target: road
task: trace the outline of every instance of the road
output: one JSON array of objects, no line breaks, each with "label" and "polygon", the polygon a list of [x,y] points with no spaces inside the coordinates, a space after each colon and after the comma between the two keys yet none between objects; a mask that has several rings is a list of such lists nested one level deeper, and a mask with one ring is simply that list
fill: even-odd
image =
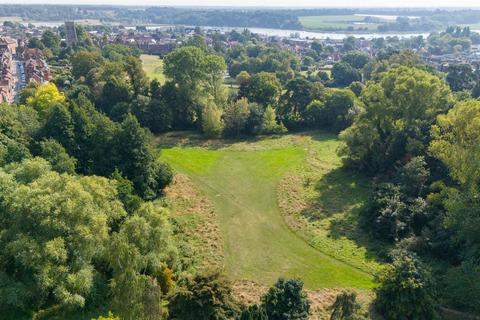
[{"label": "road", "polygon": [[18,94],[26,85],[26,79],[24,67],[23,63],[19,60],[15,60],[13,66],[13,72],[14,76],[16,79],[14,93],[15,101],[18,100]]}]

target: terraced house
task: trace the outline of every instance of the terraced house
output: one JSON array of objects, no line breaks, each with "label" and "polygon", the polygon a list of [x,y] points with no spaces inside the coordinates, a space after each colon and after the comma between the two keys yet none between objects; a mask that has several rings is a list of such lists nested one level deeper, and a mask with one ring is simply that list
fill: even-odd
[{"label": "terraced house", "polygon": [[14,62],[13,58],[12,51],[15,52],[16,48],[16,43],[10,39],[6,38],[0,38],[0,103],[8,102],[12,102],[15,94],[16,79],[14,75]]}]

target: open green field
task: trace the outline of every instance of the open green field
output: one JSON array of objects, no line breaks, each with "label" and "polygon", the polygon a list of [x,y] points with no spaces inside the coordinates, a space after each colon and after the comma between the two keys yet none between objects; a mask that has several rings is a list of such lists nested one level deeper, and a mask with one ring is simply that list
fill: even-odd
[{"label": "open green field", "polygon": [[304,27],[308,29],[319,30],[347,30],[348,28],[352,28],[356,30],[360,28],[366,28],[369,30],[376,30],[378,24],[374,23],[363,23],[365,17],[361,16],[351,15],[340,15],[338,16],[300,16],[299,19],[301,23]]},{"label": "open green field", "polygon": [[151,80],[156,79],[162,84],[165,82],[165,77],[163,73],[163,61],[158,56],[154,55],[148,55],[144,54],[140,56],[140,58],[142,62],[143,68],[147,75]]},{"label": "open green field", "polygon": [[[319,156],[332,168],[339,168],[340,162],[334,151],[339,142],[334,136],[321,134],[288,135],[277,138],[268,138],[252,141],[229,143],[221,141],[211,144],[202,140],[190,141],[183,139],[162,146],[162,159],[171,164],[175,170],[189,176],[192,180],[213,202],[223,243],[226,271],[231,280],[250,280],[263,284],[271,285],[279,276],[303,278],[308,289],[343,287],[358,288],[371,288],[374,284],[371,274],[352,264],[321,250],[317,250],[302,237],[298,235],[287,225],[279,208],[280,184],[283,178],[289,173],[295,172],[305,166],[312,150],[323,150]],[[344,179],[345,183],[351,184],[352,180]],[[364,259],[360,251],[357,259]]]}]

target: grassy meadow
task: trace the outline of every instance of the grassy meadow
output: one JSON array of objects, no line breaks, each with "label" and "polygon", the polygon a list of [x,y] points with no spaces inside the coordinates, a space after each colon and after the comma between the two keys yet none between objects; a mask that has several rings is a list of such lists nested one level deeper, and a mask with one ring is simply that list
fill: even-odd
[{"label": "grassy meadow", "polygon": [[[344,287],[366,289],[374,286],[372,274],[374,270],[365,251],[354,238],[328,242],[328,249],[315,244],[310,233],[312,228],[317,228],[316,239],[331,238],[332,224],[305,225],[305,233],[293,220],[303,222],[293,213],[284,212],[283,206],[290,202],[292,194],[284,194],[293,186],[284,181],[304,170],[314,158],[324,164],[323,177],[339,168],[340,162],[335,152],[339,142],[334,136],[322,134],[298,134],[240,142],[212,141],[184,138],[162,145],[162,159],[170,163],[177,172],[187,176],[208,198],[213,204],[221,240],[223,244],[223,258],[227,275],[233,280],[248,280],[267,285],[272,284],[279,276],[303,278],[308,289]],[[350,215],[350,209],[363,200],[363,192],[358,198],[350,199],[348,207],[336,199],[318,198],[339,215]],[[337,190],[342,190],[342,183],[348,191],[348,186],[355,182],[356,177],[348,178],[343,176],[337,179],[333,176],[328,178]],[[359,188],[366,188],[360,182]]]},{"label": "grassy meadow", "polygon": [[165,76],[163,73],[163,60],[158,57],[159,56],[153,55],[148,55],[144,54],[140,56],[140,58],[142,62],[143,68],[148,77],[153,80],[154,79],[158,80],[162,85],[165,81]]}]

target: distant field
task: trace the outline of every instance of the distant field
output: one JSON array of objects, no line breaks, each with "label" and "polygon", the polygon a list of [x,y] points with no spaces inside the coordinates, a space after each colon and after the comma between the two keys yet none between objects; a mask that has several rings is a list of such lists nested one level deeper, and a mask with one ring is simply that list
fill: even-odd
[{"label": "distant field", "polygon": [[145,71],[147,75],[150,79],[157,79],[162,85],[165,81],[165,76],[163,73],[163,61],[158,56],[152,55],[141,55],[140,58],[142,62],[144,71]]},{"label": "distant field", "polygon": [[[334,136],[321,134],[311,135],[289,135],[278,138],[265,138],[259,140],[233,143],[220,140],[213,144],[207,144],[202,140],[192,141],[190,137],[181,137],[175,142],[170,141],[162,147],[162,159],[172,165],[175,170],[188,176],[208,197],[213,203],[215,209],[224,250],[224,262],[227,274],[233,280],[251,280],[261,284],[270,285],[280,276],[303,278],[308,289],[329,288],[370,288],[374,285],[370,267],[365,251],[354,240],[342,239],[325,242],[329,247],[324,251],[321,246],[310,245],[298,235],[286,224],[279,207],[284,197],[282,181],[288,175],[296,172],[305,166],[312,152],[323,151],[317,155],[330,169],[321,172],[325,174],[339,166],[339,160],[335,153],[338,142]],[[338,190],[347,189],[355,180],[342,178],[337,180],[328,180]],[[337,213],[348,209],[340,201],[331,201],[324,203],[330,207],[335,207]],[[329,225],[325,225],[323,234],[326,239],[331,232]],[[358,197],[364,197],[362,191]]]},{"label": "distant field", "polygon": [[365,17],[361,16],[351,15],[342,15],[338,16],[304,16],[298,17],[303,26],[308,29],[325,30],[340,30],[338,29],[347,30],[348,28],[352,28],[357,31],[360,28],[366,28],[369,30],[376,30],[378,24],[374,23],[364,23]]},{"label": "distant field", "polygon": [[16,16],[0,16],[0,22],[2,23],[6,21],[18,22],[22,22],[24,20],[20,17]]}]

